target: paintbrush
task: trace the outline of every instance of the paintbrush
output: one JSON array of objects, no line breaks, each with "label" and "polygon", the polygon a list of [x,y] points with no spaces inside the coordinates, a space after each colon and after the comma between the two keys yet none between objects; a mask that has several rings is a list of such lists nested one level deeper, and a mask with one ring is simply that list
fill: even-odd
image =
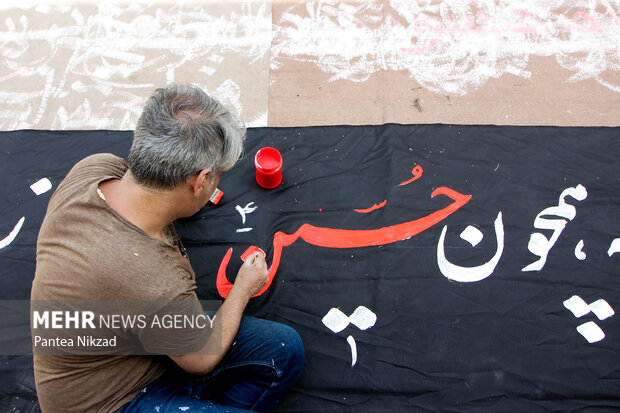
[{"label": "paintbrush", "polygon": [[216,188],[209,200],[211,202],[215,205],[217,205],[221,199],[224,193],[224,192]]}]

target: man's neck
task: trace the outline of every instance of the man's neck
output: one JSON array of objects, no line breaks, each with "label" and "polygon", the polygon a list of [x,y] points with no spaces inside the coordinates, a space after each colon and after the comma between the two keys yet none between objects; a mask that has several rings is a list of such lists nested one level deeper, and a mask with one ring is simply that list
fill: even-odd
[{"label": "man's neck", "polygon": [[166,240],[164,229],[178,217],[175,213],[175,207],[178,202],[175,198],[173,191],[151,189],[138,184],[128,170],[122,179],[114,179],[106,181],[100,184],[100,188],[104,195],[107,203],[121,215],[135,225],[140,228],[150,236]]}]

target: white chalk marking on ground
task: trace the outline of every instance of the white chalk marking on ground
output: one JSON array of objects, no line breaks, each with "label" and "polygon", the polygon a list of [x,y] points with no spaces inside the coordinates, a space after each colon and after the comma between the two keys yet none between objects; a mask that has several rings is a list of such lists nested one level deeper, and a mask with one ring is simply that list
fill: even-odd
[{"label": "white chalk marking on ground", "polygon": [[554,56],[561,67],[573,73],[566,82],[594,79],[612,91],[620,91],[620,85],[610,83],[608,74],[620,70],[620,28],[613,5],[605,2],[594,8],[588,0],[562,0],[554,2],[533,2],[529,0],[503,0],[491,2],[466,1],[419,2],[393,0],[389,2],[364,2],[353,5],[340,2],[313,1],[291,5],[274,24],[273,42],[271,52],[271,67],[275,72],[287,60],[313,63],[322,71],[331,75],[328,81],[345,80],[363,82],[379,71],[407,71],[420,85],[438,94],[462,96],[505,74],[509,74],[527,79],[532,75],[527,69],[530,58],[537,56]]},{"label": "white chalk marking on ground", "polygon": [[[256,117],[254,113],[242,113],[241,93],[237,83],[241,80],[234,74],[219,85],[206,77],[222,66],[226,67],[228,56],[245,57],[252,65],[267,55],[271,42],[271,8],[264,4],[245,2],[237,6],[224,7],[221,14],[216,14],[208,3],[192,2],[175,7],[154,5],[151,1],[135,0],[129,6],[123,1],[93,2],[93,7],[77,2],[62,7],[39,1],[2,0],[0,10],[22,10],[21,26],[9,18],[0,27],[0,41],[7,46],[0,52],[9,70],[20,74],[13,79],[5,79],[10,84],[27,78],[40,92],[26,93],[8,83],[0,94],[0,102],[11,106],[12,114],[0,114],[0,123],[7,129],[32,128],[45,125],[40,121],[52,122],[52,129],[91,128],[133,128],[143,107],[136,99],[151,94],[153,86],[174,80],[180,82],[180,75],[196,65],[204,68],[193,81],[205,89],[208,81],[214,95],[243,116]],[[91,112],[79,111],[72,116],[74,108],[68,108],[64,96],[74,95],[78,80],[82,80],[79,90],[98,104]],[[41,19],[48,25],[29,29],[29,19]],[[151,86],[135,86],[135,79],[146,79]],[[110,98],[125,106],[130,105],[129,109],[113,105]],[[71,19],[56,19],[67,14]],[[28,73],[22,68],[33,68]]]}]

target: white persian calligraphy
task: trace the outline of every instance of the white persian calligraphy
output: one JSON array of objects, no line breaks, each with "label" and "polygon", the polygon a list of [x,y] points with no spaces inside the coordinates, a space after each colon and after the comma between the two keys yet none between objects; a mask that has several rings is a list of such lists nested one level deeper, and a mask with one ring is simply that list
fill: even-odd
[{"label": "white persian calligraphy", "polygon": [[[459,282],[475,282],[483,280],[492,274],[500,260],[504,247],[504,230],[501,210],[497,216],[494,225],[496,236],[497,248],[492,258],[487,262],[479,266],[471,267],[463,267],[452,263],[448,261],[445,255],[445,248],[444,246],[447,229],[447,224],[443,227],[438,244],[437,251],[437,259],[439,268],[442,274],[448,279]],[[470,226],[461,233],[461,237],[467,241],[474,247],[483,239],[482,233],[478,230]]]},{"label": "white persian calligraphy", "polygon": [[52,189],[52,185],[51,181],[47,178],[42,178],[30,186],[31,190],[37,195],[40,195]]},{"label": "white persian calligraphy", "polygon": [[[25,221],[25,217],[21,217],[16,224],[8,236],[0,240],[0,249],[4,248],[11,244],[16,238],[20,231]],[[47,192],[52,189],[52,185],[51,181],[47,178],[43,178],[29,186],[30,188],[37,196]]]},{"label": "white persian calligraphy", "polygon": [[582,240],[580,240],[575,248],[574,252],[577,259],[581,260],[585,260],[587,257],[586,253],[583,251],[584,245],[584,241]]},{"label": "white persian calligraphy", "polygon": [[620,252],[620,238],[617,238],[613,240],[607,252],[608,256],[611,257],[614,253],[619,252]]},{"label": "white persian calligraphy", "polygon": [[[339,309],[335,308],[330,309],[327,314],[323,317],[322,322],[325,326],[335,333],[341,332],[351,324],[355,325],[359,330],[366,330],[374,326],[377,320],[377,315],[365,306],[358,306],[352,314],[348,316]],[[355,366],[357,359],[357,345],[353,336],[349,335],[346,339],[350,347],[351,353],[351,367]]]},{"label": "white persian calligraphy", "polygon": [[0,241],[0,249],[2,249],[11,244],[17,236],[22,226],[25,221],[25,217],[21,217],[21,218],[14,227],[12,231],[10,232],[8,236],[1,240]]},{"label": "white persian calligraphy", "polygon": [[[605,320],[613,316],[616,313],[606,300],[600,299],[588,304],[578,295],[575,295],[563,302],[564,307],[571,311],[576,318],[581,318],[591,312],[601,321]],[[590,344],[598,342],[605,338],[604,332],[593,320],[579,325],[576,329]]]},{"label": "white persian calligraphy", "polygon": [[[246,222],[246,215],[251,213],[255,211],[258,207],[254,206],[254,202],[249,202],[246,206],[242,207],[238,204],[235,208],[240,215],[242,220],[242,224],[243,226]],[[254,228],[248,227],[243,227],[245,228],[240,228],[235,231],[239,233],[252,231],[251,230]]]},{"label": "white persian calligraphy", "polygon": [[[575,186],[577,187],[564,189],[559,198],[558,206],[549,207],[540,212],[536,217],[534,224],[534,228],[542,230],[552,230],[553,233],[549,239],[542,234],[538,232],[531,234],[528,246],[529,251],[541,258],[523,268],[522,271],[539,271],[544,267],[549,252],[559,238],[568,221],[572,221],[576,215],[576,208],[566,203],[565,198],[569,196],[579,201],[583,201],[587,196],[587,189],[581,185]],[[557,219],[542,218],[545,216],[557,216]]]}]

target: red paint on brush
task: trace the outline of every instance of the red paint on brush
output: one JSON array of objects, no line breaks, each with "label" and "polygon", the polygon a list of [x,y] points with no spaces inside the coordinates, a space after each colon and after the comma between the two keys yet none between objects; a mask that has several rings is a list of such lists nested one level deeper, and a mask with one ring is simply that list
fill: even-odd
[{"label": "red paint on brush", "polygon": [[251,246],[241,255],[241,259],[244,261],[251,255],[256,252],[257,252],[261,253],[265,258],[266,254],[261,248],[255,246]]}]

